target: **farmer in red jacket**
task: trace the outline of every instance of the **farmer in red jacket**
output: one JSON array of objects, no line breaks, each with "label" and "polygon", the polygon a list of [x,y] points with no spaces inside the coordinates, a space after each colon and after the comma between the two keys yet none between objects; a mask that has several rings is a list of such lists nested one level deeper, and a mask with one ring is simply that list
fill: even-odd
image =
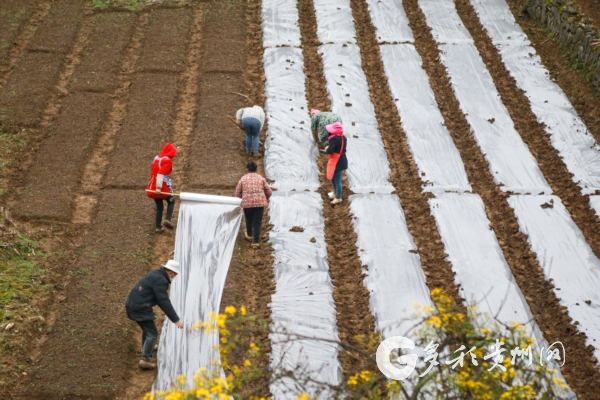
[{"label": "farmer in red jacket", "polygon": [[[173,144],[168,143],[164,145],[161,154],[155,157],[151,169],[151,176],[147,188],[147,193],[148,197],[153,198],[156,204],[156,233],[163,233],[162,225],[172,230],[174,228],[171,222],[174,206],[174,197],[169,194],[160,194],[163,193],[173,193],[170,175],[172,171],[172,159],[176,156],[177,150]],[[166,219],[161,223],[163,211],[163,200],[166,200],[167,206]]]}]

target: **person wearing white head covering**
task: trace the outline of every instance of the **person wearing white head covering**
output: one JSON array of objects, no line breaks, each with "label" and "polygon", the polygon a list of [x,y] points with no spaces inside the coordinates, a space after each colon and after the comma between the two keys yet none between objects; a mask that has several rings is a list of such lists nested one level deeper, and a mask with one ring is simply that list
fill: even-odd
[{"label": "person wearing white head covering", "polygon": [[259,152],[259,138],[265,119],[265,114],[263,109],[259,106],[255,105],[256,106],[239,109],[236,114],[236,120],[242,127],[246,133],[246,153],[252,153],[256,156],[260,155]]},{"label": "person wearing white head covering", "polygon": [[174,260],[170,260],[161,268],[154,270],[145,275],[132,289],[127,298],[125,306],[128,318],[137,322],[142,330],[142,352],[139,367],[142,369],[155,369],[157,364],[151,362],[156,341],[158,337],[158,331],[154,322],[155,316],[152,308],[157,304],[172,322],[179,328],[183,329],[183,324],[172,305],[168,295],[168,289],[171,282],[180,272],[180,266],[178,262]]}]

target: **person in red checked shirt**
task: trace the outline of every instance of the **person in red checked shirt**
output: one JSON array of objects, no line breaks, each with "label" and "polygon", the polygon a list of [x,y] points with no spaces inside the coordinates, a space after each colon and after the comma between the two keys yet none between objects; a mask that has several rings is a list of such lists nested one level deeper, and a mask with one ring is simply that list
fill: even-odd
[{"label": "person in red checked shirt", "polygon": [[240,180],[237,185],[235,195],[242,199],[241,206],[243,209],[246,220],[246,232],[245,236],[248,240],[253,239],[252,247],[256,248],[260,247],[260,231],[264,209],[268,204],[268,200],[272,194],[272,191],[264,177],[256,173],[257,165],[255,162],[249,162],[246,166],[247,172]]},{"label": "person in red checked shirt", "polygon": [[[172,159],[177,155],[177,148],[172,144],[168,143],[164,145],[161,154],[155,157],[151,169],[151,176],[147,188],[147,193],[148,197],[153,198],[156,204],[156,233],[163,233],[163,226],[173,230],[171,221],[174,207],[174,197],[169,194],[160,194],[163,193],[173,193],[170,175],[172,171]],[[166,220],[162,221],[164,206],[163,201],[167,202]]]}]

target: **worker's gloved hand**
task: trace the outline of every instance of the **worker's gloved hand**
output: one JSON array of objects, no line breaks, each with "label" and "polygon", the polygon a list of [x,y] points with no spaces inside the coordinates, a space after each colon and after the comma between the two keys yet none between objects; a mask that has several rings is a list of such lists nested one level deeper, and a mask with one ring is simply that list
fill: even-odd
[{"label": "worker's gloved hand", "polygon": [[181,320],[180,320],[175,323],[175,324],[179,329],[183,329],[183,322],[182,324]]}]

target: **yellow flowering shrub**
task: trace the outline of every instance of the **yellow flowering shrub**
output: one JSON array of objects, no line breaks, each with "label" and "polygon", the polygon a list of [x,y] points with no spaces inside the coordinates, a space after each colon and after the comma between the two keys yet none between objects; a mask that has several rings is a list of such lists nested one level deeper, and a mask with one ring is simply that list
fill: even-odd
[{"label": "yellow flowering shrub", "polygon": [[[415,342],[415,349],[428,349],[429,353],[437,352],[436,365],[420,358],[416,368],[405,381],[389,380],[378,369],[375,357],[378,347],[383,339],[379,333],[355,336],[353,344],[339,342],[340,348],[359,361],[357,370],[343,370],[343,381],[338,386],[326,388],[333,398],[362,399],[406,398],[415,399],[440,399],[456,398],[477,400],[561,398],[556,391],[568,387],[549,364],[540,365],[533,351],[533,339],[527,336],[527,330],[517,322],[507,328],[478,313],[475,307],[460,307],[442,289],[433,289],[431,295],[435,307],[415,305],[414,328],[410,338]],[[298,376],[296,371],[273,372],[268,368],[269,344],[267,338],[270,331],[269,321],[248,314],[244,307],[227,306],[222,314],[212,313],[208,321],[198,321],[191,330],[219,331],[220,364],[198,370],[193,378],[193,388],[188,389],[186,376],[173,379],[173,388],[167,392],[147,393],[144,400],[237,399],[261,400],[269,398],[269,384],[283,377],[296,379],[297,388],[303,388],[302,383],[310,381],[309,377]],[[500,341],[503,358],[489,357]],[[311,400],[308,390],[297,395],[297,400]],[[529,347],[533,353],[530,366],[527,351]]]}]

